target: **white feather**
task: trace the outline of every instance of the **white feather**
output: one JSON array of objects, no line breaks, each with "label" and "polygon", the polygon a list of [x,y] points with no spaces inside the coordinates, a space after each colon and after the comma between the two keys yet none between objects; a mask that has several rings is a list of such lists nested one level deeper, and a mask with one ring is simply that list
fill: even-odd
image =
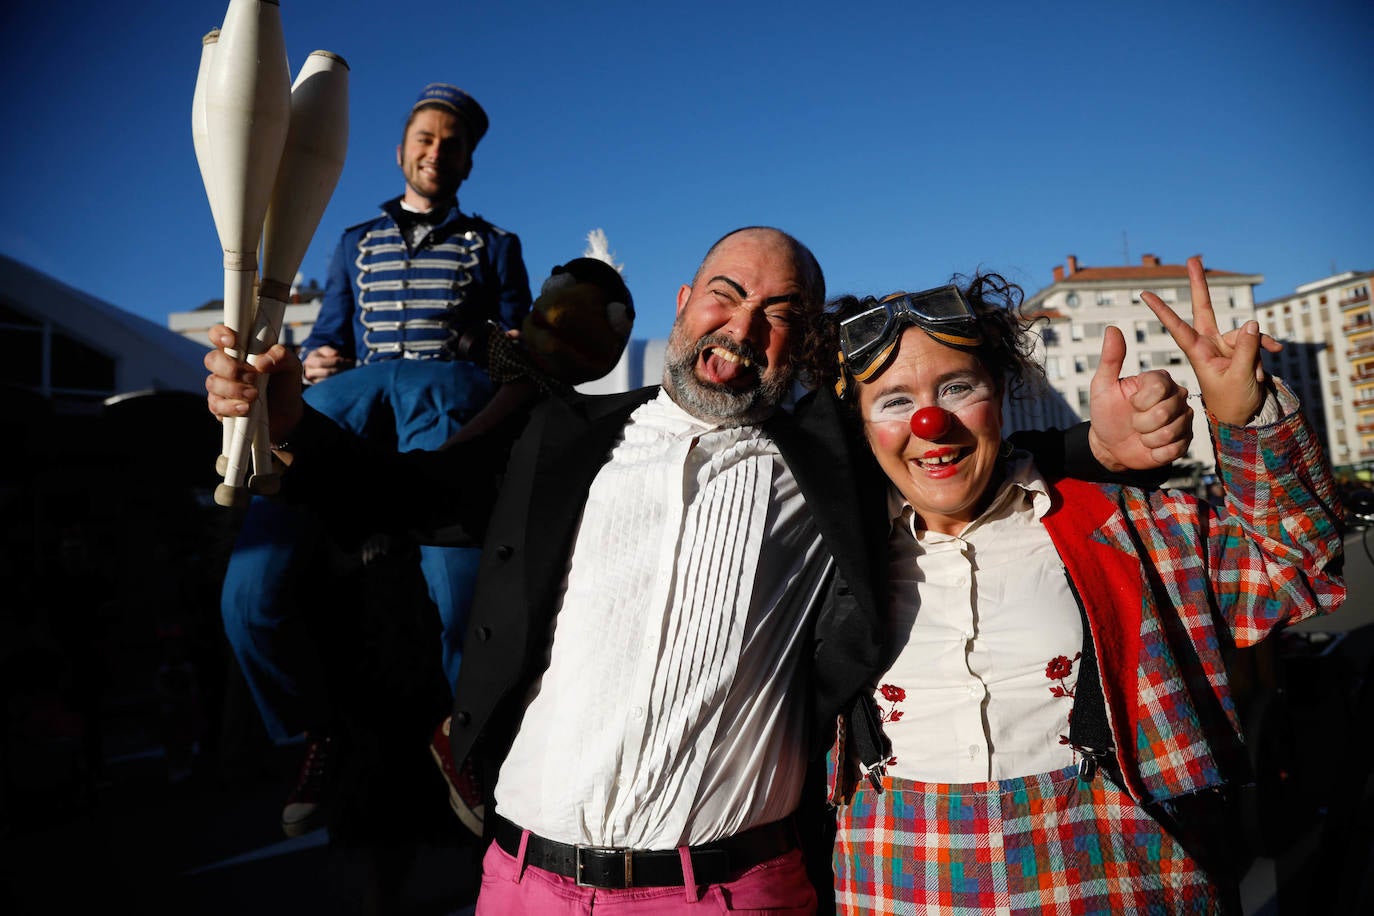
[{"label": "white feather", "polygon": [[610,249],[608,239],[604,230],[597,228],[589,232],[587,236],[587,246],[582,256],[600,260],[612,266],[615,270],[623,275],[623,264],[615,263],[614,254]]}]

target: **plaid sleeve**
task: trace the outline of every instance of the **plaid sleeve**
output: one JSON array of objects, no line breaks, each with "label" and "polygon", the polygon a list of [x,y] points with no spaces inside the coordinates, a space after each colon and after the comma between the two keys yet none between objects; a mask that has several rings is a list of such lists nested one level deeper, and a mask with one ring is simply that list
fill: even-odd
[{"label": "plaid sleeve", "polygon": [[1228,426],[1211,419],[1220,477],[1226,490],[1226,508],[1212,517],[1207,534],[1209,561],[1220,610],[1231,626],[1237,645],[1253,645],[1276,627],[1336,610],[1345,598],[1345,586],[1339,574],[1342,543],[1340,504],[1329,463],[1293,392],[1279,380],[1274,379],[1282,415],[1274,424],[1252,427]]}]

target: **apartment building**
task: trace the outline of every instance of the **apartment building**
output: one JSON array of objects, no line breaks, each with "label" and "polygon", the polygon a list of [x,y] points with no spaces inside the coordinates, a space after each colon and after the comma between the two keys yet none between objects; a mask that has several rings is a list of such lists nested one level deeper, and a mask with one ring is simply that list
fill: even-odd
[{"label": "apartment building", "polygon": [[[324,291],[314,280],[294,288],[285,311],[279,340],[289,346],[297,346],[309,335],[319,311]],[[169,329],[198,344],[208,348],[209,344],[207,335],[210,328],[223,320],[223,300],[216,299],[208,301],[194,310],[170,313],[168,320]]]},{"label": "apartment building", "polygon": [[[1154,254],[1145,254],[1138,265],[1095,267],[1080,264],[1074,255],[1053,269],[1053,284],[1027,297],[1025,312],[1039,317],[1039,346],[1049,386],[1062,398],[1062,405],[1038,406],[1031,402],[1010,402],[1007,415],[1011,426],[1059,425],[1089,416],[1090,385],[1098,364],[1106,326],[1120,327],[1128,346],[1122,374],[1163,368],[1195,394],[1199,389],[1196,378],[1183,353],[1140,298],[1141,290],[1153,291],[1185,318],[1191,315],[1191,298],[1186,263],[1167,264]],[[1207,278],[1219,327],[1228,331],[1255,317],[1254,287],[1263,282],[1263,275],[1207,268]],[[1194,436],[1187,460],[1196,463],[1203,474],[1211,472],[1215,459],[1202,409],[1195,409]],[[1374,384],[1374,364],[1370,364],[1371,384]],[[1063,419],[1045,411],[1062,411]]]},{"label": "apartment building", "polygon": [[1336,467],[1374,463],[1374,321],[1371,316],[1370,286],[1374,271],[1347,271],[1299,286],[1293,294],[1259,304],[1256,309],[1262,328],[1286,345],[1282,354],[1265,354],[1266,369],[1288,381],[1298,393],[1310,418],[1324,437],[1329,458]]}]

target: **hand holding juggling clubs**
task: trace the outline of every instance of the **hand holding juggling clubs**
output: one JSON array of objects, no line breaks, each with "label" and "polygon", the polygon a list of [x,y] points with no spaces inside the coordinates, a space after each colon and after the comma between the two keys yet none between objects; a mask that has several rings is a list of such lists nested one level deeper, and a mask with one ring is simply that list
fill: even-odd
[{"label": "hand holding juggling clubs", "polygon": [[[202,100],[209,170],[203,173],[224,258],[224,322],[238,332],[237,351],[248,356],[254,311],[259,241],[272,186],[288,130],[290,110],[290,81],[278,4],[273,0],[230,0],[217,41],[204,45],[209,51]],[[255,419],[251,414],[247,422],[236,422],[230,438],[223,484],[216,492],[216,502],[231,504],[246,475],[247,442]],[[193,125],[202,119],[193,114]]]},{"label": "hand holding juggling clubs", "polygon": [[[237,350],[250,360],[276,342],[293,279],[342,170],[347,141],[347,65],[340,56],[323,51],[312,52],[292,86],[276,0],[230,0],[222,28],[205,36],[192,113],[193,141],[225,259],[224,323],[238,333]],[[230,507],[249,495],[244,485],[250,448],[254,467],[253,489],[271,491],[275,481],[266,433],[265,398],[259,397],[247,418],[227,425],[220,470],[225,482],[215,490],[216,503]],[[255,290],[260,239],[264,240],[261,290]]]}]

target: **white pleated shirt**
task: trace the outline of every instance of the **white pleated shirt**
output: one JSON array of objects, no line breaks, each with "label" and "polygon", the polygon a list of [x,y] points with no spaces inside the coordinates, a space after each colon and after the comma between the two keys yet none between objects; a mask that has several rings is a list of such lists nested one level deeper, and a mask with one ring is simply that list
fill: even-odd
[{"label": "white pleated shirt", "polygon": [[889,612],[894,641],[904,647],[874,691],[896,759],[887,767],[890,775],[928,782],[968,784],[1045,773],[1069,765],[1075,760],[1066,740],[1083,639],[1081,619],[1060,559],[1040,520],[1050,508],[1050,492],[1029,457],[1016,454],[1009,463],[1007,475],[991,505],[957,536],[917,529],[914,512],[894,488],[889,502],[894,520],[890,541],[891,602]]},{"label": "white pleated shirt", "polygon": [[501,816],[539,835],[562,842],[658,849],[709,842],[789,815],[798,804],[804,771],[805,693],[796,682],[807,617],[818,606],[829,562],[814,520],[775,444],[757,427],[722,428],[701,422],[662,394],[633,412],[621,440],[594,480],[576,537],[555,621],[549,666],[530,692],[526,714],[496,783],[496,807]]}]

